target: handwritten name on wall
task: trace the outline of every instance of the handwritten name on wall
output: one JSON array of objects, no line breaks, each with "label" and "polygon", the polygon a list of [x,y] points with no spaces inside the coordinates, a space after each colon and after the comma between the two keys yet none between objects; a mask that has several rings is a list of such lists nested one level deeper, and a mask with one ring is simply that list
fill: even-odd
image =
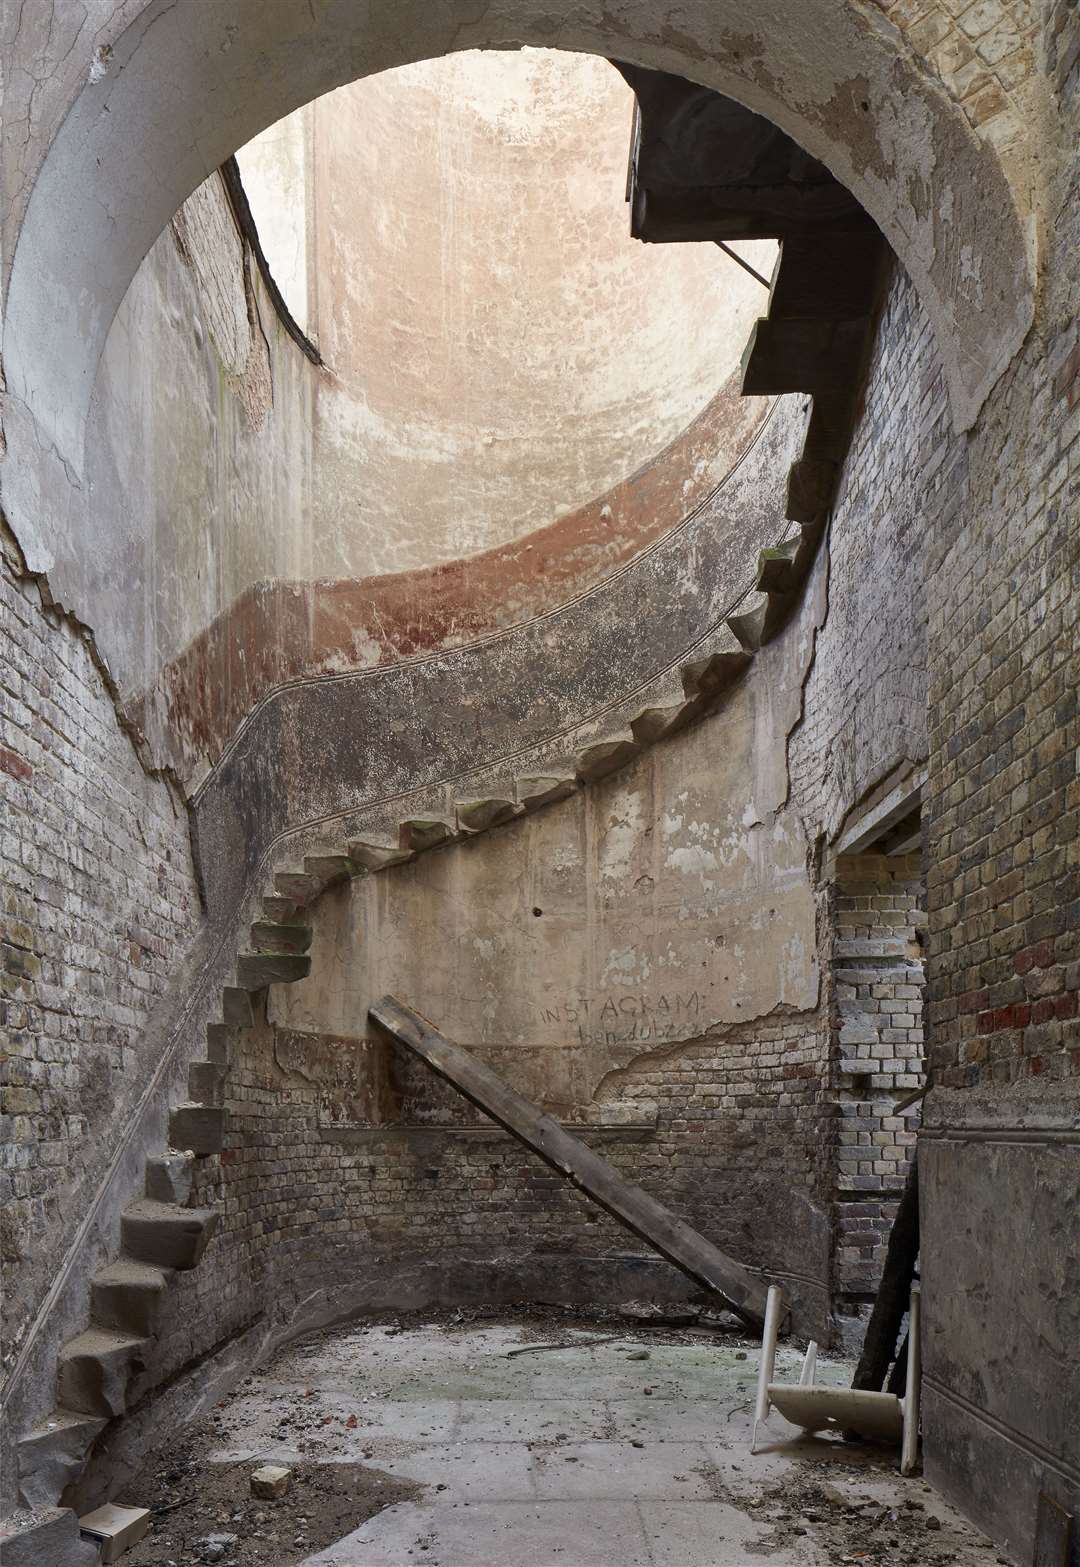
[{"label": "handwritten name on wall", "polygon": [[704,997],[696,991],[649,995],[638,992],[621,994],[609,993],[594,997],[577,997],[539,1008],[539,1019],[543,1026],[574,1030],[578,1044],[608,1045],[667,1042],[679,1039],[700,1022],[704,1011]]}]

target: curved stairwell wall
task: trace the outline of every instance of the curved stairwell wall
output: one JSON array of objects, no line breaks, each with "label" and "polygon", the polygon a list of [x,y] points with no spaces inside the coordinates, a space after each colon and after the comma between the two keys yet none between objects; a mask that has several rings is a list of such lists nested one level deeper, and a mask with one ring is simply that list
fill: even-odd
[{"label": "curved stairwell wall", "polygon": [[[523,1039],[510,1063],[524,1085],[549,1075],[555,1106],[734,1252],[785,1278],[806,1321],[822,1332],[829,1305],[829,1028],[817,995],[824,922],[817,866],[820,772],[830,773],[829,735],[846,749],[868,723],[890,722],[836,702],[817,650],[834,591],[841,606],[858,605],[865,549],[894,548],[876,611],[839,623],[835,665],[859,660],[910,593],[905,487],[912,471],[903,439],[883,459],[860,434],[833,525],[850,556],[834,589],[822,555],[800,600],[816,530],[791,530],[784,543],[764,548],[728,621],[709,627],[715,600],[683,596],[682,656],[635,692],[624,673],[612,704],[518,752],[509,722],[502,757],[468,757],[458,774],[269,839],[261,868],[207,937],[157,1023],[161,1064],[55,1292],[8,1405],[22,1431],[47,1409],[58,1363],[63,1395],[81,1409],[26,1439],[27,1481],[48,1486],[76,1475],[107,1407],[127,1411],[102,1434],[82,1497],[102,1495],[164,1420],[179,1417],[270,1341],[364,1304],[525,1292],[539,1276],[564,1292],[668,1290],[671,1279],[586,1216],[488,1132],[461,1125],[445,1102],[369,1060],[343,974],[356,968],[351,940],[378,937],[412,974],[412,1002],[435,1013],[441,1000],[420,993],[440,968],[419,958],[441,940],[418,914],[431,902],[468,931],[468,900],[515,890],[519,963],[558,906],[555,945],[621,954],[644,937],[656,972],[649,1000],[616,960],[603,982],[640,1012],[617,1039],[580,1039],[580,1018],[561,1012],[555,1038]],[[870,385],[864,431],[891,407],[908,440],[919,438],[887,370],[911,341],[913,323],[903,308],[888,312]],[[780,408],[759,442],[766,493],[778,497],[805,412],[794,398]],[[731,931],[761,959],[750,990],[727,990],[724,945]],[[660,605],[620,600],[649,634],[664,635],[674,596],[662,570]],[[194,1263],[215,1211],[222,1215],[201,1266],[160,1271],[180,1223]],[[489,983],[491,930],[451,971]],[[94,1272],[95,1333],[125,1328],[121,1342],[86,1339],[87,1281]],[[686,529],[700,571],[716,560],[716,532],[698,536]],[[678,969],[685,926],[688,985],[669,996],[660,974]],[[788,758],[808,733],[819,750],[796,777]],[[650,1036],[664,996],[677,1017],[662,1039]],[[629,903],[604,877],[617,861],[630,876]],[[475,1010],[463,1016],[463,1037],[477,1043]],[[705,963],[711,984],[691,984],[693,962]],[[887,500],[872,547],[868,532],[883,494]],[[280,982],[301,983],[294,1011]],[[393,666],[369,679],[400,680]],[[780,520],[779,498],[761,510]]]},{"label": "curved stairwell wall", "polygon": [[278,686],[299,679],[366,669],[462,645],[551,611],[593,587],[675,527],[723,481],[745,451],[769,411],[767,399],[741,396],[735,374],[679,436],[630,476],[584,506],[496,548],[434,565],[364,577],[263,580],[244,590],[163,665],[150,689],[125,699],[125,712],[151,745],[191,786],[206,776],[252,708]]},{"label": "curved stairwell wall", "polygon": [[[173,1369],[196,1364],[226,1332],[207,1343],[201,1325],[167,1333],[168,1352],[159,1333],[162,1256],[154,1252],[179,1225],[186,1234],[191,1221],[180,1216],[194,1203],[209,1210],[201,1238],[211,1234],[216,1158],[224,1128],[214,1071],[200,1070],[209,1038],[221,1048],[220,1031],[244,1009],[244,993],[237,983],[237,952],[248,944],[239,932],[256,911],[257,883],[235,876],[230,884],[234,905],[219,904],[214,923],[203,931],[179,961],[175,946],[167,947],[173,982],[146,1018],[136,1058],[124,1056],[130,1076],[116,1102],[123,1124],[101,1139],[84,1172],[93,1190],[72,1207],[62,1239],[43,1256],[43,1277],[52,1280],[23,1341],[4,1392],[4,1443],[33,1431],[21,1454],[36,1498],[52,1495],[77,1471],[105,1415],[140,1398],[150,1420],[148,1396]],[[746,661],[746,653],[730,631],[710,628],[724,608],[752,585],[759,543],[775,541],[785,529],[781,488],[802,427],[802,402],[789,398],[786,414],[770,423],[758,460],[764,494],[735,474],[740,499],[729,513],[714,513],[714,521],[734,514],[740,523],[733,540],[691,538],[690,566],[721,570],[729,587],[724,593],[696,595],[688,579],[680,584],[675,554],[681,529],[661,544],[666,558],[656,578],[668,596],[657,603],[656,632],[670,666],[665,675],[663,656],[650,662],[642,645],[632,648],[632,624],[643,608],[639,597],[622,594],[619,637],[630,652],[622,679],[612,683],[606,670],[595,698],[589,678],[574,682],[561,702],[539,701],[539,708],[551,716],[536,732],[531,756],[519,756],[502,777],[559,762],[573,769],[575,757],[645,712],[642,744],[655,737],[672,719],[658,710],[673,704],[689,717],[706,707],[716,693],[709,671],[690,671],[685,695],[678,661],[699,640],[698,658],[719,651],[718,668],[729,673]],[[259,357],[243,362],[243,343],[237,345],[236,369],[224,375],[221,405],[226,417],[211,451],[235,443],[243,458],[235,471],[242,483],[256,472],[259,446],[282,436],[279,409],[290,406],[290,376],[309,371],[267,316],[259,279],[253,277],[224,299],[236,315],[245,296],[267,333],[276,394],[274,408],[259,425]],[[124,532],[135,520],[119,505],[101,553],[73,552],[57,577],[73,588],[72,562],[84,576],[75,597],[90,591],[108,635],[107,645],[98,649],[102,669],[119,652],[120,674],[131,667],[124,648],[148,602],[141,553],[135,551],[127,574],[112,571],[116,549],[128,560]],[[209,245],[221,217],[215,186],[186,214],[185,253],[179,253],[171,235],[165,235],[141,280],[145,295],[132,298],[132,316],[119,324],[135,336],[141,312],[143,329],[157,331],[166,301],[180,324],[199,296],[188,267],[200,244]],[[446,779],[483,760],[493,769],[521,743],[513,731],[513,710],[501,710],[498,692],[492,690],[490,731],[496,741],[484,752],[458,753],[447,767],[436,746],[426,772],[430,787],[416,793],[416,780],[399,777],[398,801],[364,809],[364,778],[349,790],[350,825],[373,832],[410,811],[420,813],[444,802]],[[131,1213],[132,1204],[169,1195],[159,1161],[178,1140],[182,1149],[196,1142],[204,1149],[193,1195],[176,1186],[162,1211]],[[100,437],[136,394],[136,382],[127,387],[115,351],[105,367],[96,405]],[[264,867],[304,852],[306,837],[318,845],[323,829],[295,815],[284,825],[301,828],[282,844],[267,835],[261,844]],[[545,651],[532,622],[531,643],[507,660],[489,660],[486,675],[512,679]],[[205,360],[216,376],[218,346],[194,334],[196,371],[185,364],[181,378],[203,375]],[[451,686],[470,650],[463,649],[446,664],[430,660],[425,684],[442,672]],[[81,1407],[43,1431],[38,1424],[52,1406],[59,1385],[61,1399]],[[629,482],[639,490],[634,506],[641,510],[659,497],[647,473]],[[170,1105],[192,1101],[209,1111],[170,1125]],[[394,695],[373,705],[395,722],[402,688],[394,686]],[[576,634],[589,641],[588,606],[574,605]],[[170,405],[169,418],[183,418],[201,399],[180,397]],[[683,453],[693,453],[698,479],[703,472],[700,428]],[[184,491],[160,499],[175,502],[175,522],[185,525]],[[116,499],[115,475],[103,474],[102,501]],[[615,744],[614,759],[624,761],[638,743],[621,739]],[[673,473],[663,480],[662,518],[674,492]],[[393,746],[394,732],[388,725],[382,736],[384,758]],[[752,644],[758,632],[752,612],[744,634]],[[564,645],[556,673],[563,678],[569,666]],[[220,503],[229,510],[239,499],[225,489]],[[288,354],[294,357],[282,388],[279,373]],[[123,581],[126,611],[121,616],[116,595]],[[567,624],[550,615],[560,636],[568,635]],[[591,596],[602,600],[610,583],[601,582]],[[381,678],[400,679],[392,668],[374,672]],[[210,1129],[203,1139],[192,1126],[201,1120]],[[7,1478],[19,1475],[15,1463],[4,1463]],[[128,1330],[115,1342],[124,1313]],[[638,575],[638,589],[648,591],[648,579]],[[513,641],[518,633],[513,627],[500,640]],[[168,470],[168,451],[158,451]],[[220,470],[232,483],[233,469]],[[664,626],[670,614],[675,632]]]},{"label": "curved stairwell wall", "polygon": [[[310,972],[311,909],[317,916],[328,887],[381,872],[379,898],[420,854],[424,865],[470,859],[476,837],[499,859],[550,803],[553,818],[583,808],[599,823],[610,817],[612,770],[651,768],[668,747],[644,745],[718,705],[730,745],[731,794],[754,771],[761,819],[751,824],[745,801],[732,802],[751,872],[741,890],[741,915],[765,894],[779,918],[763,960],[783,958],[781,989],[771,995],[769,973],[747,1006],[764,1005],[772,1019],[755,1045],[787,1109],[768,1135],[769,1162],[788,1164],[778,1184],[797,1219],[777,1248],[756,1238],[746,1210],[726,1219],[726,1233],[789,1284],[800,1322],[822,1332],[828,1316],[828,1226],[815,1198],[823,1139],[819,1097],[821,1033],[810,1019],[818,992],[814,907],[796,822],[780,823],[785,738],[798,713],[799,670],[810,659],[814,636],[804,628],[782,642],[796,664],[786,706],[759,685],[760,719],[755,721],[749,683],[736,679],[750,655],[737,644],[681,667],[686,695],[679,704],[645,709],[636,728],[641,739],[588,744],[565,759],[570,770],[542,779],[519,777],[515,799],[460,801],[449,821],[420,813],[402,820],[398,847],[367,835],[305,859],[302,869],[277,873],[250,930],[253,952],[236,960],[235,981],[221,992],[224,1019],[206,1029],[207,1061],[189,1067],[190,1103],[177,1106],[170,1116],[169,1142],[195,1152],[147,1162],[147,1194],[168,1195],[161,1183],[181,1177],[172,1206],[129,1202],[121,1222],[128,1261],[106,1267],[94,1282],[95,1327],[64,1346],[59,1359],[61,1407],[53,1422],[76,1446],[94,1439],[103,1417],[135,1412],[100,1438],[92,1474],[72,1494],[81,1507],[107,1493],[131,1466],[158,1416],[145,1394],[196,1359],[210,1356],[205,1393],[189,1391],[189,1400],[213,1396],[215,1346],[241,1345],[241,1356],[351,1310],[527,1295],[571,1299],[685,1292],[680,1280],[586,1214],[498,1134],[464,1128],[464,1165],[456,1147],[442,1152],[448,1178],[437,1189],[429,1150],[378,1126],[323,1127],[323,1094],[297,1049],[296,1029],[280,1029],[263,1005],[268,985],[301,981]],[[683,1019],[671,1038],[697,1047],[699,1079],[746,1089],[745,1035],[719,1041],[701,1013],[715,998],[683,989]],[[670,765],[686,781],[688,746],[710,799],[715,792],[711,723],[672,740]],[[650,1134],[647,1118],[623,1106],[594,1119],[592,1130],[615,1156]],[[668,1196],[691,1213],[692,1153],[678,1142],[680,1106],[667,1106],[678,1178]],[[28,1436],[20,1450],[31,1487],[58,1439],[46,1426]],[[760,608],[732,622],[746,635],[767,634],[769,604],[788,613],[791,595],[762,594]],[[735,1172],[723,1154],[710,1171],[706,1200],[715,1202]],[[217,1208],[224,1209],[211,1271],[195,1268]],[[776,1169],[756,1176],[758,1215],[778,1188]],[[187,1241],[177,1260],[175,1228],[187,1218]],[[703,909],[702,922],[715,930],[717,909]],[[169,1258],[175,1271],[162,1280],[154,1271]],[[696,823],[685,836],[700,855]]]},{"label": "curved stairwell wall", "polygon": [[677,662],[716,631],[751,586],[759,552],[798,532],[785,520],[785,478],[801,446],[808,401],[792,396],[779,401],[742,460],[686,521],[589,592],[544,616],[438,655],[374,670],[293,683],[276,691],[255,707],[193,800],[200,871],[213,918],[230,910],[259,862],[289,834],[301,845],[331,830],[346,838],[354,828],[396,820],[394,802],[407,792],[473,779],[469,792],[482,793],[510,755],[516,771],[548,767],[568,750],[570,734],[592,728],[598,736],[623,728],[652,685],[678,687]]}]

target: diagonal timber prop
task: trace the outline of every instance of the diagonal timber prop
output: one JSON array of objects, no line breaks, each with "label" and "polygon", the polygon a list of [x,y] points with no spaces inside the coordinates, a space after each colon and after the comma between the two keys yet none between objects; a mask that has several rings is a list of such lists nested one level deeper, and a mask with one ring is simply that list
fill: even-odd
[{"label": "diagonal timber prop", "polygon": [[497,1074],[439,1031],[419,1014],[389,995],[370,1008],[370,1018],[475,1106],[529,1148],[600,1207],[695,1282],[718,1294],[747,1324],[760,1331],[764,1322],[766,1286],[640,1189],[625,1182],[607,1162],[503,1082]]}]

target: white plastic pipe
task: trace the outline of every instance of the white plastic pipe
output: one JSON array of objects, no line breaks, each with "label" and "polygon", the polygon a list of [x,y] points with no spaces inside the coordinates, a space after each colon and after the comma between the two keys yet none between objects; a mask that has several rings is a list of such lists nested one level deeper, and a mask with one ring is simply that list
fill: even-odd
[{"label": "white plastic pipe", "polygon": [[751,1448],[752,1453],[756,1451],[757,1426],[768,1417],[769,1407],[768,1385],[774,1378],[776,1348],[783,1301],[782,1292],[779,1286],[771,1285],[768,1290],[761,1354],[759,1364]]},{"label": "white plastic pipe", "polygon": [[920,1415],[921,1367],[920,1329],[921,1325],[921,1290],[919,1285],[913,1285],[910,1297],[905,1395],[903,1403],[903,1424],[901,1454],[901,1473],[906,1476],[913,1473],[917,1465]]}]

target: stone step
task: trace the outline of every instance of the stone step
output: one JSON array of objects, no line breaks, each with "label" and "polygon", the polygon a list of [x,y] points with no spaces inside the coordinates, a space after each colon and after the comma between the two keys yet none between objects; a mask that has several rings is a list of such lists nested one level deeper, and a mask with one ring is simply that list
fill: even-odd
[{"label": "stone step", "polygon": [[321,892],[321,884],[317,878],[300,869],[287,869],[274,873],[273,884],[275,892],[290,900],[298,907],[304,906]]},{"label": "stone step", "polygon": [[695,703],[685,700],[665,705],[645,708],[631,720],[631,732],[636,743],[642,747],[653,744],[683,727],[696,715]]},{"label": "stone step", "polygon": [[337,882],[351,878],[355,873],[352,863],[348,856],[339,852],[328,851],[304,856],[304,872],[319,884],[320,888],[324,888]]},{"label": "stone step", "polygon": [[150,1200],[169,1203],[178,1206],[186,1206],[190,1199],[194,1175],[194,1157],[190,1152],[170,1150],[161,1155],[149,1156],[146,1161],[145,1194]]},{"label": "stone step", "polygon": [[223,1066],[231,1064],[235,1057],[238,1042],[237,1038],[238,1030],[230,1024],[208,1024],[206,1031],[207,1059]]},{"label": "stone step", "polygon": [[254,1013],[250,996],[245,990],[235,986],[224,986],[222,992],[222,1011],[223,1021],[226,1026],[248,1028],[254,1025]]},{"label": "stone step", "polygon": [[393,865],[404,863],[413,858],[412,851],[402,848],[400,844],[373,837],[358,837],[349,841],[347,847],[350,860],[357,869],[364,872],[375,873],[384,870]]},{"label": "stone step", "polygon": [[517,800],[525,812],[531,812],[569,797],[576,792],[579,786],[577,778],[570,773],[553,772],[544,774],[520,776],[515,782],[515,792]]},{"label": "stone step", "polygon": [[624,766],[640,753],[641,748],[629,731],[586,746],[575,759],[575,775],[583,782],[595,781]]},{"label": "stone step", "polygon": [[[81,1476],[91,1445],[108,1422],[104,1417],[89,1415],[57,1406],[42,1423],[31,1430],[17,1442],[18,1492],[23,1505],[33,1508],[53,1508],[66,1488]],[[4,1562],[8,1560],[5,1547]]]},{"label": "stone step", "polygon": [[188,1070],[188,1090],[190,1101],[206,1105],[218,1106],[224,1103],[225,1091],[226,1068],[223,1064],[209,1061],[190,1062]]},{"label": "stone step", "polygon": [[727,624],[741,646],[746,652],[754,653],[761,647],[764,635],[768,602],[766,595],[753,592],[744,599],[736,612],[727,618]]},{"label": "stone step", "polygon": [[145,1368],[150,1342],[148,1338],[92,1326],[63,1346],[58,1360],[58,1387],[60,1402],[74,1411],[108,1417],[117,1417],[125,1411],[129,1388]]},{"label": "stone step", "polygon": [[190,1103],[174,1106],[170,1113],[169,1122],[169,1141],[172,1148],[179,1150],[189,1150],[197,1156],[203,1157],[220,1152],[224,1142],[225,1124],[225,1112],[223,1108]]},{"label": "stone step", "polygon": [[94,1567],[100,1560],[99,1545],[81,1538],[78,1517],[72,1509],[50,1508],[36,1512],[13,1513],[0,1520],[0,1551],[4,1567]]},{"label": "stone step", "polygon": [[800,545],[800,535],[796,534],[777,545],[763,549],[759,552],[757,577],[755,583],[755,591],[767,593],[790,593],[797,586],[793,569]]},{"label": "stone step", "polygon": [[171,1269],[129,1258],[121,1258],[98,1272],[91,1280],[91,1308],[94,1321],[97,1325],[119,1331],[149,1337],[156,1337],[167,1290],[172,1277]]},{"label": "stone step", "polygon": [[264,915],[270,921],[276,923],[288,923],[294,919],[297,914],[298,907],[294,900],[275,894],[262,896],[261,903]]},{"label": "stone step", "polygon": [[253,922],[251,929],[252,944],[257,952],[282,953],[302,953],[307,951],[311,944],[313,932],[310,926],[292,923],[279,923],[266,920]]},{"label": "stone step", "polygon": [[293,983],[307,976],[310,971],[311,959],[304,955],[281,953],[244,953],[237,958],[237,983],[240,988],[249,992],[256,992],[276,983]]},{"label": "stone step", "polygon": [[804,454],[792,464],[787,480],[785,514],[789,519],[799,522],[805,530],[820,533],[823,529],[823,521],[838,481],[840,465],[836,460]]},{"label": "stone step", "polygon": [[401,848],[414,853],[424,852],[450,842],[457,836],[455,825],[442,818],[434,816],[416,816],[402,821],[399,827],[399,844]]},{"label": "stone step", "polygon": [[515,800],[504,798],[474,798],[455,802],[454,809],[458,831],[473,834],[479,833],[503,824],[521,813],[522,808]]},{"label": "stone step", "polygon": [[130,1205],[121,1215],[121,1234],[124,1250],[133,1259],[166,1268],[189,1270],[197,1266],[219,1222],[220,1213],[213,1209],[183,1208],[143,1199]]},{"label": "stone step", "polygon": [[724,641],[731,644],[719,649],[715,647],[682,665],[680,670],[685,696],[703,709],[716,701],[744,671],[751,661],[752,655],[738,645],[734,637],[725,625]]}]

